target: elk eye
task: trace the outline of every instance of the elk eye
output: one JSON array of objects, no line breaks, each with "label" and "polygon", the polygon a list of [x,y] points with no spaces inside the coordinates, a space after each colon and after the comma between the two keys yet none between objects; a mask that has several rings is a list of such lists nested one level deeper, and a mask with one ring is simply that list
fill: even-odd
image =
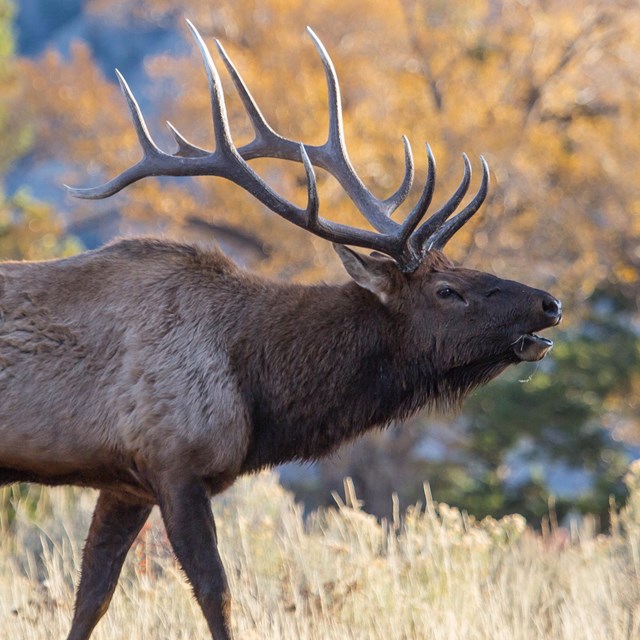
[{"label": "elk eye", "polygon": [[445,299],[453,297],[460,297],[455,290],[450,287],[441,287],[437,292],[437,294],[440,298]]}]

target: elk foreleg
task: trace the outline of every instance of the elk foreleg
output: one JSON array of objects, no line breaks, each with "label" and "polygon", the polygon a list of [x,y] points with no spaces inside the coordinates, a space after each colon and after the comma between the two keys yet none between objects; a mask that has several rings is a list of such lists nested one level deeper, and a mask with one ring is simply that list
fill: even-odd
[{"label": "elk foreleg", "polygon": [[167,485],[159,497],[161,512],[168,536],[176,556],[192,586],[194,594],[202,610],[214,640],[231,640],[229,620],[230,597],[225,573],[217,547],[216,529],[209,498],[205,485],[197,479],[183,479]]},{"label": "elk foreleg", "polygon": [[74,617],[68,640],[86,640],[109,606],[125,557],[140,530],[147,519],[152,508],[152,504],[139,501],[104,490],[99,496],[86,542],[83,555],[80,584],[77,592]]}]

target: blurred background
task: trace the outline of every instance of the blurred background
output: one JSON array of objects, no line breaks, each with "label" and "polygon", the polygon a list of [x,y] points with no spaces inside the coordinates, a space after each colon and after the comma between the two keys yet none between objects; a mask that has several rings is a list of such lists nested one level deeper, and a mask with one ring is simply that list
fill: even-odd
[{"label": "blurred background", "polygon": [[[247,267],[273,278],[299,282],[340,281],[345,277],[329,245],[278,218],[236,187],[215,178],[144,180],[107,201],[91,202],[69,199],[61,185],[93,186],[115,175],[139,159],[137,139],[112,69],[119,67],[141,104],[153,137],[163,149],[175,149],[164,123],[168,119],[193,143],[210,149],[212,134],[206,79],[183,20],[188,16],[210,44],[219,37],[244,77],[271,125],[285,136],[320,145],[326,136],[326,89],[321,63],[304,28],[309,24],[322,39],[334,61],[342,86],[346,137],[352,160],[365,185],[382,198],[396,190],[403,173],[402,133],[412,140],[417,166],[413,203],[425,178],[424,142],[429,141],[438,163],[439,178],[434,205],[448,197],[462,176],[462,151],[479,167],[479,154],[485,155],[493,171],[490,195],[481,213],[449,244],[449,256],[470,266],[550,290],[563,300],[566,312],[551,355],[540,363],[515,368],[469,398],[458,416],[423,415],[347,446],[331,459],[312,466],[289,465],[279,470],[281,481],[310,507],[332,503],[331,490],[341,491],[343,477],[350,475],[367,511],[389,517],[395,492],[401,508],[421,499],[425,480],[436,498],[480,516],[520,512],[536,525],[552,510],[562,522],[586,512],[598,514],[604,528],[611,499],[624,502],[623,473],[640,452],[640,38],[640,5],[637,0],[375,0],[217,0],[0,0],[0,258],[5,259],[51,258],[98,246],[117,235],[158,234],[220,248]],[[279,193],[301,204],[306,200],[304,172],[298,165],[266,159],[252,164]],[[322,215],[354,225],[365,224],[331,177],[318,172]],[[225,75],[232,134],[238,146],[250,141],[253,132]]]}]

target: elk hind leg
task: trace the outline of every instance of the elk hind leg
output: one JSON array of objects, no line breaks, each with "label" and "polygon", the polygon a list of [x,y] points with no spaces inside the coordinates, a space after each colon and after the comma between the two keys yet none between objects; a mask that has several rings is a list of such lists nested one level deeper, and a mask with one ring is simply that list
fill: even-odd
[{"label": "elk hind leg", "polygon": [[103,490],[100,494],[95,508],[83,555],[80,584],[77,591],[74,616],[68,640],[86,640],[107,609],[112,598],[125,557],[140,530],[148,517],[153,505],[118,495],[114,492]]}]

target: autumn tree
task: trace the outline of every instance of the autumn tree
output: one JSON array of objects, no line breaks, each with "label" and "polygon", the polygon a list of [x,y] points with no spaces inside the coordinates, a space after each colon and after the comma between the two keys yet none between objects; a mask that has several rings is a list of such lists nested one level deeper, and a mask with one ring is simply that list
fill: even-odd
[{"label": "autumn tree", "polygon": [[[64,237],[62,224],[48,204],[38,201],[25,186],[16,190],[12,195],[7,197],[2,180],[0,184],[0,256],[4,259],[36,259],[53,257],[78,250],[79,246],[74,240]],[[15,56],[12,24],[14,5],[10,0],[0,0],[0,137],[2,141],[0,152],[0,176],[4,174],[12,164],[29,152],[34,146],[33,128],[25,112],[24,105],[29,98],[29,93],[19,69],[19,62]]]}]

